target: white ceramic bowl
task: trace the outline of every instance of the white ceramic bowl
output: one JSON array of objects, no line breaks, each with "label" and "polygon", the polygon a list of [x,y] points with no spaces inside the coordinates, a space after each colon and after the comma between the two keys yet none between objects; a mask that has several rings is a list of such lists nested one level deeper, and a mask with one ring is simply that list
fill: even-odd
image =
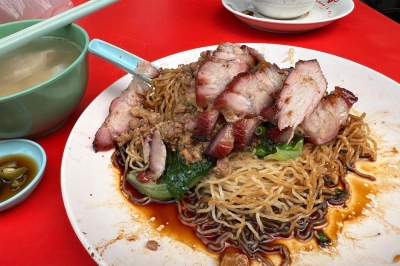
[{"label": "white ceramic bowl", "polygon": [[311,10],[316,0],[250,0],[255,9],[260,13],[265,16],[276,19],[291,19],[299,17],[305,14]]},{"label": "white ceramic bowl", "polygon": [[46,154],[44,150],[40,145],[35,142],[29,140],[23,139],[15,139],[11,140],[6,140],[0,141],[0,157],[13,154],[23,154],[31,157],[37,163],[38,169],[38,173],[30,183],[17,194],[6,200],[0,203],[0,211],[4,211],[17,205],[24,201],[34,190],[37,186],[41,180],[44,173],[45,168],[47,160]]}]

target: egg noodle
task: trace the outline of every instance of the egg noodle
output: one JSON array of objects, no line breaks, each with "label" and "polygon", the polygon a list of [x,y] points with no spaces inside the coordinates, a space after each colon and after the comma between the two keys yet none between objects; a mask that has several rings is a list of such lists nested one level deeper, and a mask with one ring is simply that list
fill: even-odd
[{"label": "egg noodle", "polygon": [[[192,75],[185,75],[181,66],[176,69],[164,69],[162,76],[152,80],[151,88],[147,94],[146,99],[144,104],[146,108],[152,110],[160,115],[162,121],[173,120],[173,112],[177,102],[184,99],[186,90],[192,79]],[[125,171],[127,171],[128,167],[132,170],[139,172],[148,168],[149,163],[145,161],[142,144],[144,140],[142,135],[138,135],[139,140],[135,139],[126,144],[124,151],[125,153],[126,167]]]},{"label": "egg noodle", "polygon": [[[229,161],[232,167],[232,175],[221,178],[210,172],[196,187],[193,192],[180,202],[180,216],[185,222],[197,225],[197,233],[209,248],[217,252],[222,250],[226,247],[226,243],[232,243],[242,249],[250,257],[256,257],[267,265],[273,264],[261,254],[280,253],[283,257],[284,265],[288,265],[290,261],[289,253],[286,247],[282,245],[269,245],[278,238],[292,236],[301,240],[309,240],[314,234],[315,229],[322,228],[327,222],[325,215],[327,211],[328,203],[334,205],[342,205],[348,200],[350,193],[343,197],[338,197],[334,189],[341,186],[344,191],[350,191],[345,179],[346,170],[355,169],[354,164],[360,157],[367,157],[372,161],[376,159],[376,143],[369,135],[369,127],[363,120],[365,114],[359,116],[349,115],[346,128],[340,132],[335,139],[324,145],[316,146],[309,143],[304,144],[302,155],[294,160],[282,161],[260,160],[255,154],[248,152],[233,153],[229,155]],[[359,173],[363,177],[373,181],[373,177]]]},{"label": "egg noodle", "polygon": [[[178,203],[179,215],[183,222],[196,228],[198,235],[210,250],[217,252],[223,251],[227,245],[239,247],[249,258],[256,258],[266,265],[272,265],[267,254],[281,254],[283,265],[290,265],[290,252],[284,245],[273,243],[276,239],[284,237],[293,237],[300,240],[308,240],[314,236],[316,230],[324,227],[327,223],[326,215],[329,205],[342,205],[348,200],[351,191],[344,177],[349,170],[364,178],[374,181],[374,177],[360,173],[355,167],[356,162],[363,157],[372,161],[376,160],[376,143],[371,137],[368,125],[364,122],[365,114],[359,116],[350,114],[347,119],[345,128],[340,131],[336,138],[326,144],[317,146],[306,142],[300,157],[286,161],[275,161],[259,158],[251,151],[233,152],[228,157],[232,170],[230,175],[220,178],[212,170]],[[175,103],[185,101],[185,93],[194,75],[185,73],[181,67],[176,69],[165,69],[162,76],[153,80],[152,88],[148,93],[145,107],[161,114],[163,121],[172,120]],[[132,141],[126,145],[122,152],[125,160],[126,173],[133,170],[138,172],[146,169],[148,165],[144,162],[141,143]],[[148,201],[148,196],[140,199],[131,199],[137,203],[144,203]],[[338,194],[338,190],[347,192]]]},{"label": "egg noodle", "polygon": [[187,79],[182,70],[183,69],[177,68],[179,69],[165,69],[162,76],[158,78],[152,80],[152,89],[148,92],[145,103],[145,107],[153,110],[161,115],[162,121],[169,120],[173,120],[173,112],[174,108],[178,102],[184,99],[187,86],[184,80]]}]

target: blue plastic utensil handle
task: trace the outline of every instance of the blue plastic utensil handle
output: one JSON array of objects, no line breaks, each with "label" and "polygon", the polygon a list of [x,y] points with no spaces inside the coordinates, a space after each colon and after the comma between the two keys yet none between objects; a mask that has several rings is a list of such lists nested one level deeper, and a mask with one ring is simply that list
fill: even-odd
[{"label": "blue plastic utensil handle", "polygon": [[129,73],[143,80],[148,83],[151,83],[151,79],[147,77],[140,74],[135,73],[134,71],[140,61],[145,61],[141,58],[122,49],[104,41],[97,39],[93,39],[89,44],[88,49],[90,52],[110,62]]}]

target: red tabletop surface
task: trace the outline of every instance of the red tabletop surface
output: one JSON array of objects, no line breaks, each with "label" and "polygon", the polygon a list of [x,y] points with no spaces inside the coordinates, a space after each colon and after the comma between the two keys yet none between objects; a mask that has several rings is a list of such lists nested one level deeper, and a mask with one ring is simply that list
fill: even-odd
[{"label": "red tabletop surface", "polygon": [[[192,0],[164,0],[160,1],[138,0],[120,0],[120,1],[77,21],[88,33],[91,39],[96,38],[104,40],[129,51],[150,61],[175,53],[204,46],[215,45],[225,41],[241,43],[272,43],[303,47],[325,52],[351,60],[375,70],[400,83],[400,25],[374,10],[358,0],[355,0],[355,9],[347,16],[319,29],[304,33],[288,34],[270,33],[252,28],[235,17],[223,7],[221,0],[196,1]],[[48,136],[36,140],[46,151],[48,158],[45,174],[41,182],[29,198],[18,206],[0,213],[0,265],[96,265],[94,261],[76,236],[67,216],[62,199],[60,180],[60,171],[63,151],[70,132],[78,118],[89,104],[106,88],[121,77],[127,74],[124,71],[97,57],[90,55],[90,76],[87,90],[82,101],[69,120],[60,130]],[[82,4],[85,0],[72,0],[75,6]]]}]

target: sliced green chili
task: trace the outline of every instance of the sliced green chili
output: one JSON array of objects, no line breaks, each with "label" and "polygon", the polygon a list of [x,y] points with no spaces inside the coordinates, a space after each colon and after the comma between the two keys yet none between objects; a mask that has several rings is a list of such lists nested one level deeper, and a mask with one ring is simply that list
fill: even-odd
[{"label": "sliced green chili", "polygon": [[26,167],[16,168],[15,169],[16,163],[12,162],[4,165],[0,168],[0,177],[8,181],[11,181],[25,174],[28,170]]},{"label": "sliced green chili", "polygon": [[7,163],[1,166],[0,167],[0,172],[2,172],[4,168],[15,168],[17,165],[18,164],[14,161]]},{"label": "sliced green chili", "polygon": [[26,183],[27,177],[25,174],[21,179],[20,181],[19,178],[14,180],[11,184],[11,186],[10,184],[11,188],[16,189],[14,188],[18,188],[20,187]]}]

